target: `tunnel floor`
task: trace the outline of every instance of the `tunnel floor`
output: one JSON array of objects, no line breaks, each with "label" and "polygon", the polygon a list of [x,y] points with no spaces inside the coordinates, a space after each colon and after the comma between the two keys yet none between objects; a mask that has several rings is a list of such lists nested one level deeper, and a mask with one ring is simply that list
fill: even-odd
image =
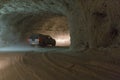
[{"label": "tunnel floor", "polygon": [[119,55],[120,49],[111,49],[111,51],[107,50],[89,50],[82,52],[78,51],[58,52],[19,52],[6,52],[0,53],[0,80],[120,80],[120,53]]}]

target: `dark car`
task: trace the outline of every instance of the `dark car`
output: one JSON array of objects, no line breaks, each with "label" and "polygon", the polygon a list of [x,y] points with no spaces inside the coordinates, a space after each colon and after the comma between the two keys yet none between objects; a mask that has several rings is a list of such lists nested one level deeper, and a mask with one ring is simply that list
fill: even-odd
[{"label": "dark car", "polygon": [[51,36],[42,34],[32,34],[28,39],[28,43],[33,46],[35,46],[35,45],[44,47],[49,46],[55,46],[56,44],[55,38],[54,40]]}]

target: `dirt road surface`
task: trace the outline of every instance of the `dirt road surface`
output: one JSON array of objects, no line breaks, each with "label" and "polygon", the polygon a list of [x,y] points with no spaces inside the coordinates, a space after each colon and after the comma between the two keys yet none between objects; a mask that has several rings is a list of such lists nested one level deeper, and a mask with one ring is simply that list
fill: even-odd
[{"label": "dirt road surface", "polygon": [[62,52],[58,51],[54,51],[38,52],[33,51],[17,52],[0,52],[0,80],[120,80],[120,49],[111,49],[109,50],[88,50],[83,52],[79,51],[68,51]]}]

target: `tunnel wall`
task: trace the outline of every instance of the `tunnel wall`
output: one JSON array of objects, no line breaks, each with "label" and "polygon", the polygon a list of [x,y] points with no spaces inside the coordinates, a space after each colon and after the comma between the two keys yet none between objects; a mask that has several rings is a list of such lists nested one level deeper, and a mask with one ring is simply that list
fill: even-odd
[{"label": "tunnel wall", "polygon": [[105,0],[100,0],[102,1],[94,2],[93,7],[93,9],[91,6],[90,15],[90,19],[88,20],[90,24],[89,25],[90,34],[89,43],[91,48],[95,48],[104,47],[102,48],[111,47],[119,47],[120,41],[120,25],[119,21],[120,21],[119,15],[120,17],[120,12],[118,11],[120,7],[119,3],[120,3],[119,1]]},{"label": "tunnel wall", "polygon": [[119,15],[120,17],[119,7],[120,9],[119,1],[107,0],[96,0],[92,1],[92,0],[87,1],[83,0],[79,0],[81,1],[76,1],[76,6],[74,6],[74,9],[68,13],[68,19],[70,23],[69,22],[71,37],[71,48],[74,49],[78,49],[78,50],[82,48],[84,49],[89,48],[100,48],[115,47],[119,47],[120,45],[120,20]]},{"label": "tunnel wall", "polygon": [[[3,14],[11,12],[23,12],[38,13],[42,13],[43,11],[47,11],[50,13],[52,12],[57,14],[61,14],[67,16],[70,30],[71,42],[71,49],[91,48],[108,47],[115,46],[113,47],[117,46],[119,47],[120,38],[119,35],[120,20],[120,14],[119,10],[120,6],[120,1],[118,0],[79,0],[48,0],[39,0],[41,1],[35,0],[28,1],[22,0],[23,1],[18,0],[17,2],[11,0],[7,0],[7,2],[3,2],[6,4],[3,6],[1,6],[1,10],[0,13]],[[9,9],[10,8],[12,9]]]}]

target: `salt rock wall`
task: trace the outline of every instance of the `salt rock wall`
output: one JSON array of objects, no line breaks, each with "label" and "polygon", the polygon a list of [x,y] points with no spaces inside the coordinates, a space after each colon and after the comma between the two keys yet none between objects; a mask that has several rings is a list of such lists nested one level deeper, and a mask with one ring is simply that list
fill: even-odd
[{"label": "salt rock wall", "polygon": [[[120,10],[119,12],[120,6],[120,1],[118,0],[28,0],[30,1],[22,0],[15,0],[17,1],[11,0],[5,0],[7,1],[1,0],[0,7],[0,13],[1,15],[13,12],[24,13],[37,13],[39,14],[45,12],[58,14],[63,15],[67,17],[71,40],[71,49],[78,49],[78,50],[82,48],[90,48],[109,47],[119,47],[120,38],[119,34],[120,30],[119,27],[120,29]],[[24,24],[26,24],[25,22]]]},{"label": "salt rock wall", "polygon": [[82,0],[76,1],[76,5],[74,6],[74,10],[70,11],[70,13],[68,15],[68,19],[70,23],[69,22],[71,37],[71,42],[72,46],[71,47],[76,49],[76,48],[80,49],[80,47],[83,48],[98,48],[115,47],[119,47],[120,41],[120,10],[119,12],[120,4],[119,6],[120,2],[119,0],[114,1],[112,0],[88,0],[90,1]]}]

